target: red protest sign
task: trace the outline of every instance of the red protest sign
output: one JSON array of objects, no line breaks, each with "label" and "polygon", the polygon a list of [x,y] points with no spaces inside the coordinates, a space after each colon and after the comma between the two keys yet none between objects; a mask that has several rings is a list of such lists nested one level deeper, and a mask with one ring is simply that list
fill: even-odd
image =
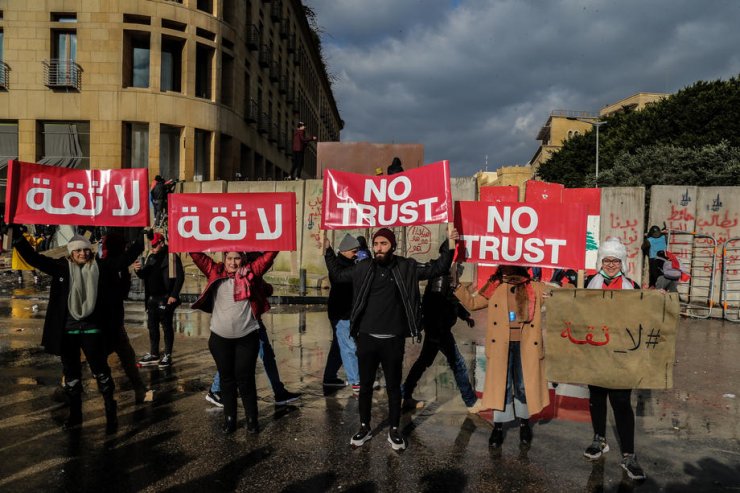
[{"label": "red protest sign", "polygon": [[519,190],[519,186],[482,186],[479,190],[479,201],[484,202],[518,202]]},{"label": "red protest sign", "polygon": [[389,176],[370,176],[339,171],[331,169],[325,170],[321,229],[342,229],[376,227],[405,226],[449,222],[452,208],[450,184],[449,165],[447,161],[443,161]]},{"label": "red protest sign", "polygon": [[5,221],[9,223],[26,224],[53,224],[115,226],[145,226],[149,223],[147,175],[147,169],[83,170],[12,161],[9,163],[6,195]]},{"label": "red protest sign", "polygon": [[529,203],[538,202],[549,202],[553,201],[558,203],[562,202],[562,195],[565,187],[561,184],[555,183],[544,182],[536,180],[528,180],[526,183],[525,198],[525,202]]},{"label": "red protest sign", "polygon": [[455,210],[455,226],[460,234],[464,260],[468,262],[520,265],[548,267],[564,267],[576,269],[584,269],[586,214],[583,204],[533,203],[501,203],[457,202]]},{"label": "red protest sign", "polygon": [[275,193],[228,193],[208,194],[186,193],[169,195],[168,213],[169,233],[169,251],[174,252],[264,251],[296,251],[296,197],[294,192],[277,192]]}]

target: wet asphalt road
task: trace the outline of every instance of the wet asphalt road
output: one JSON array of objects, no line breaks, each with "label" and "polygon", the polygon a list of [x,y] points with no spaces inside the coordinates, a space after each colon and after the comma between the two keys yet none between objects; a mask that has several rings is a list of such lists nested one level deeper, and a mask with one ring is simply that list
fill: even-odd
[{"label": "wet asphalt road", "polygon": [[[38,347],[46,304],[44,288],[36,290],[28,280],[22,289],[6,279],[0,280],[0,491],[156,491],[413,492],[668,491],[740,491],[740,356],[740,324],[682,319],[679,332],[673,390],[632,392],[636,411],[636,452],[649,478],[638,484],[622,476],[612,422],[607,433],[613,449],[601,461],[587,462],[581,455],[593,435],[584,410],[559,413],[566,418],[540,420],[533,426],[534,441],[530,449],[520,449],[516,429],[509,430],[502,452],[489,451],[490,416],[468,415],[444,359],[440,356],[421,381],[415,396],[428,402],[426,408],[404,414],[401,425],[410,445],[403,453],[392,452],[387,440],[385,391],[375,391],[373,410],[374,439],[354,451],[348,441],[358,426],[357,402],[348,387],[326,396],[320,386],[331,333],[323,306],[277,306],[264,318],[287,389],[304,393],[296,406],[275,407],[270,386],[258,362],[258,385],[261,434],[248,437],[243,428],[227,438],[218,431],[223,413],[203,400],[215,368],[206,346],[208,317],[185,308],[178,309],[174,364],[170,370],[142,369],[146,383],[156,390],[155,402],[137,405],[115,356],[110,359],[118,387],[120,428],[116,435],[105,436],[102,400],[88,371],[85,386],[83,428],[70,433],[59,429],[67,410],[56,398],[62,369],[58,358],[44,354]],[[459,325],[454,329],[462,352],[473,369],[477,344],[482,340],[485,313],[476,312],[477,328]],[[140,303],[127,304],[127,328],[134,348],[143,355],[148,345]],[[405,370],[413,361],[421,346],[408,343]]]}]

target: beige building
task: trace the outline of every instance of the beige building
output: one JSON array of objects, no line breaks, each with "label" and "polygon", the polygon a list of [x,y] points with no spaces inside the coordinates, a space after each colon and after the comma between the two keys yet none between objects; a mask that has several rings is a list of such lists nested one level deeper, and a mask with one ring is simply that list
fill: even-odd
[{"label": "beige building", "polygon": [[[338,141],[342,124],[316,41],[299,0],[0,0],[0,167],[10,159],[82,168],[148,167],[151,175],[199,181],[218,179],[281,179],[290,172],[292,136],[296,121],[305,121],[309,135],[317,135],[320,141]],[[304,177],[316,176],[315,144],[307,148]]]},{"label": "beige building", "polygon": [[593,129],[593,123],[619,112],[638,111],[642,109],[647,105],[665,98],[669,94],[659,93],[638,93],[603,107],[598,114],[582,111],[558,110],[552,111],[545,124],[540,130],[536,138],[541,144],[530,161],[530,165],[534,168],[535,173],[540,165],[545,162],[564,145],[565,141],[577,135],[585,133]]}]

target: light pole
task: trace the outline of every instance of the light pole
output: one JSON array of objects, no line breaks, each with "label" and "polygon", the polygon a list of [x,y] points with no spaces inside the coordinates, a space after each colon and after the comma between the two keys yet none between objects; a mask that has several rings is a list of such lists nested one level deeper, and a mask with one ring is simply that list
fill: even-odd
[{"label": "light pole", "polygon": [[596,131],[596,148],[595,153],[596,151],[595,164],[595,184],[598,189],[599,165],[599,130],[600,126],[604,125],[608,122],[604,121],[594,121],[588,122],[595,127]]}]

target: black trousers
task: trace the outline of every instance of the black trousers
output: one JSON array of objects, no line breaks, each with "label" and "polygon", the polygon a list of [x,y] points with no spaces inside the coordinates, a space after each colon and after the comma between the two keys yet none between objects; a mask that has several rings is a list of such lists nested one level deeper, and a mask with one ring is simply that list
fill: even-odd
[{"label": "black trousers", "polygon": [[445,357],[451,369],[454,369],[456,365],[456,342],[452,333],[448,330],[442,334],[433,336],[430,334],[425,335],[421,351],[417,359],[412,366],[403,385],[403,398],[411,398],[420,378],[426,369],[430,367],[434,362],[438,353],[440,350]]},{"label": "black trousers", "polygon": [[256,363],[260,346],[259,331],[254,331],[246,336],[235,339],[228,339],[211,332],[208,344],[210,352],[213,356],[220,374],[222,398],[224,406],[224,416],[236,418],[237,410],[237,388],[247,415],[249,419],[257,419],[257,395],[255,379]]},{"label": "black trousers", "polygon": [[604,437],[606,430],[607,412],[606,401],[608,396],[614,414],[617,432],[623,454],[634,453],[634,435],[635,423],[634,414],[631,404],[631,389],[610,389],[589,385],[590,396],[589,401],[589,406],[594,433]]},{"label": "black trousers", "polygon": [[405,338],[400,336],[385,339],[373,337],[367,334],[359,333],[357,340],[357,352],[360,377],[359,409],[361,423],[370,425],[373,388],[378,366],[382,365],[386,383],[386,389],[388,400],[389,423],[391,427],[399,427],[401,412],[401,391],[402,369],[405,346]]},{"label": "black trousers", "polygon": [[107,361],[107,352],[105,346],[104,337],[102,333],[90,334],[65,334],[62,337],[61,348],[61,357],[65,381],[68,385],[75,380],[82,380],[81,370],[80,349],[84,352],[88,364],[93,374],[99,382],[106,379],[110,380],[111,371]]},{"label": "black trousers", "polygon": [[[150,353],[154,355],[159,355],[160,334],[159,329],[160,323],[162,326],[165,346],[164,349],[164,354],[172,354],[174,339],[174,331],[173,320],[176,304],[167,304],[168,296],[150,296],[146,303],[147,313],[147,323],[150,339]],[[166,306],[162,310],[160,306]]]},{"label": "black trousers", "polygon": [[114,349],[120,360],[123,370],[131,383],[134,390],[144,388],[145,386],[139,372],[137,365],[137,357],[126,332],[125,328],[121,326],[118,332],[116,340],[116,344]]},{"label": "black trousers", "polygon": [[658,278],[662,273],[662,265],[664,261],[660,259],[656,258],[649,258],[649,287],[655,287]]},{"label": "black trousers", "polygon": [[293,161],[292,168],[290,174],[290,178],[300,178],[304,162],[304,151],[293,151],[292,159]]}]

